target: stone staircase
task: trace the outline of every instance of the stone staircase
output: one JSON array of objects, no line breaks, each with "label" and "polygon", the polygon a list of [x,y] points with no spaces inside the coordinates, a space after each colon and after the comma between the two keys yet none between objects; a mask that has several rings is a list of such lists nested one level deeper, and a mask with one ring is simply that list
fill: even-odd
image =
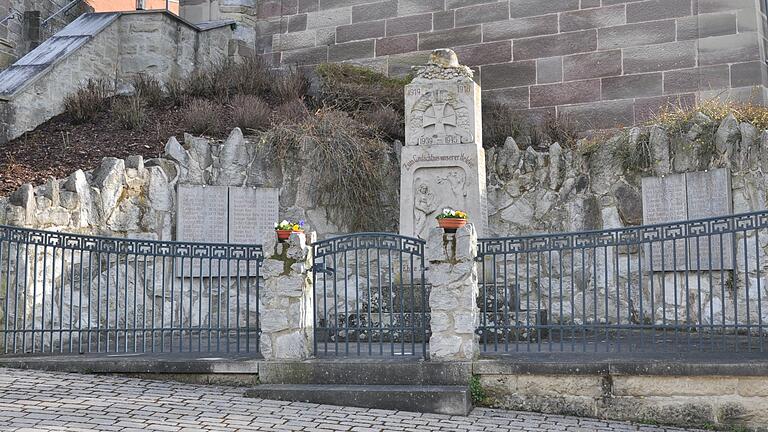
[{"label": "stone staircase", "polygon": [[468,385],[471,375],[471,363],[436,363],[422,361],[384,360],[332,360],[320,359],[298,362],[262,363],[259,368],[259,379],[262,384],[247,391],[245,396],[263,399],[306,402],[322,404],[455,415],[467,415],[472,409],[472,401]]}]

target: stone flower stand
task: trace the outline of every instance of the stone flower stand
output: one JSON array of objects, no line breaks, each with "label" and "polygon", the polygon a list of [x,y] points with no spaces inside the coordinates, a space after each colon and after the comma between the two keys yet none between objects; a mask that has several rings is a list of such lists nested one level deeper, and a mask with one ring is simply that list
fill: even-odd
[{"label": "stone flower stand", "polygon": [[260,350],[266,360],[305,359],[312,354],[313,320],[313,305],[311,263],[312,248],[310,244],[314,242],[316,233],[309,233],[310,241],[308,245],[306,233],[293,232],[287,241],[280,243],[274,239],[263,246],[267,256],[262,266],[261,274],[265,280],[260,290],[260,317],[261,327]]},{"label": "stone flower stand", "polygon": [[463,361],[475,359],[479,353],[478,338],[475,331],[479,322],[479,316],[475,301],[479,293],[478,278],[474,260],[477,249],[477,235],[473,224],[467,224],[454,234],[446,234],[443,229],[435,227],[429,231],[426,248],[427,272],[427,279],[432,286],[429,301],[431,312],[431,327],[432,333],[429,343],[430,359],[438,361]]}]

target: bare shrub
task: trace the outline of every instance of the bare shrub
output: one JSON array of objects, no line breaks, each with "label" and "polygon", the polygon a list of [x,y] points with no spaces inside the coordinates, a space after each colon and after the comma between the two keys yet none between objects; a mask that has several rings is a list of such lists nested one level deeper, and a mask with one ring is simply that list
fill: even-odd
[{"label": "bare shrub", "polygon": [[378,107],[370,111],[363,112],[360,116],[360,120],[364,123],[376,128],[388,138],[392,140],[404,140],[405,125],[404,122],[404,116],[391,107],[387,106],[385,107]]},{"label": "bare shrub", "polygon": [[258,97],[253,95],[245,94],[247,95],[237,95],[232,100],[232,116],[236,126],[240,127],[243,130],[257,131],[266,129],[270,124],[270,118],[272,111],[268,104]]},{"label": "bare shrub", "polygon": [[230,65],[231,71],[229,73],[234,94],[251,95],[262,97],[266,96],[270,88],[272,78],[272,74],[261,58],[256,56],[247,56],[242,58],[240,62],[234,63]]},{"label": "bare shrub", "polygon": [[303,99],[307,94],[310,85],[308,80],[304,74],[296,68],[291,67],[286,69],[274,71],[272,81],[272,92],[277,102],[282,102],[299,99]]},{"label": "bare shrub", "polygon": [[560,115],[548,114],[544,119],[542,126],[542,132],[552,143],[556,142],[562,145],[563,147],[574,148],[579,138],[579,130],[578,125],[568,114],[560,113]]},{"label": "bare shrub", "polygon": [[158,79],[153,76],[141,73],[133,77],[132,83],[136,94],[140,95],[146,104],[151,107],[157,107],[161,105],[163,100],[163,89],[161,84]]},{"label": "bare shrub", "polygon": [[404,86],[410,82],[413,77],[392,78],[367,68],[346,64],[322,64],[315,69],[321,79],[320,98],[324,105],[348,112],[369,111],[377,107],[388,106],[400,113],[404,112]]},{"label": "bare shrub", "polygon": [[297,155],[304,155],[302,163],[306,163],[316,174],[317,181],[314,185],[319,205],[325,207],[335,222],[352,230],[390,230],[395,224],[395,197],[387,195],[386,191],[391,189],[389,182],[396,171],[391,147],[365,125],[355,120],[347,114],[336,110],[322,110],[301,124],[281,124],[268,131],[262,138],[262,143],[277,160],[283,162],[295,160]]},{"label": "bare shrub", "polygon": [[291,99],[277,106],[273,114],[273,121],[276,123],[300,123],[310,116],[310,113],[302,100],[298,99]]},{"label": "bare shrub", "polygon": [[220,123],[219,118],[220,106],[212,101],[201,99],[193,99],[184,107],[183,116],[186,129],[196,134],[214,133],[218,131]]},{"label": "bare shrub", "polygon": [[112,113],[120,125],[124,128],[130,130],[141,129],[144,124],[146,117],[145,100],[141,94],[137,92],[136,94],[130,96],[114,98],[112,102]]},{"label": "bare shrub", "polygon": [[520,113],[516,111],[509,105],[496,102],[488,102],[483,104],[482,114],[483,126],[483,147],[488,148],[502,146],[508,137],[511,137],[518,141],[531,130],[531,125]]},{"label": "bare shrub", "polygon": [[66,111],[74,123],[84,123],[93,121],[98,114],[107,110],[109,106],[108,98],[110,97],[112,88],[106,80],[88,80],[87,84],[73,93],[66,96],[64,102],[65,111]]}]

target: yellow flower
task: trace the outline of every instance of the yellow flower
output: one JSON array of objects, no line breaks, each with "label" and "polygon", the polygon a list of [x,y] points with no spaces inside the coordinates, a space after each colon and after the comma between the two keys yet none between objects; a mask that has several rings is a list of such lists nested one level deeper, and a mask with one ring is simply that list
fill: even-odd
[{"label": "yellow flower", "polygon": [[300,226],[298,224],[294,224],[292,228],[294,232],[295,231],[299,231],[300,230]]}]

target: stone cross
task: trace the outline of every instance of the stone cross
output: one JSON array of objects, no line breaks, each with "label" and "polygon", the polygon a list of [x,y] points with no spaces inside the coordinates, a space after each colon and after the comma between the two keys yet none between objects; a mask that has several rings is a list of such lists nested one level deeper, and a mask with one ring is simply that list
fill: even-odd
[{"label": "stone cross", "polygon": [[428,65],[416,68],[416,78],[405,88],[406,124],[406,145],[402,151],[401,170],[400,234],[425,239],[430,229],[438,225],[435,218],[443,208],[466,211],[481,235],[485,234],[487,226],[485,155],[482,146],[480,88],[472,79],[472,69],[459,64],[455,53],[450,50],[435,50]]}]

